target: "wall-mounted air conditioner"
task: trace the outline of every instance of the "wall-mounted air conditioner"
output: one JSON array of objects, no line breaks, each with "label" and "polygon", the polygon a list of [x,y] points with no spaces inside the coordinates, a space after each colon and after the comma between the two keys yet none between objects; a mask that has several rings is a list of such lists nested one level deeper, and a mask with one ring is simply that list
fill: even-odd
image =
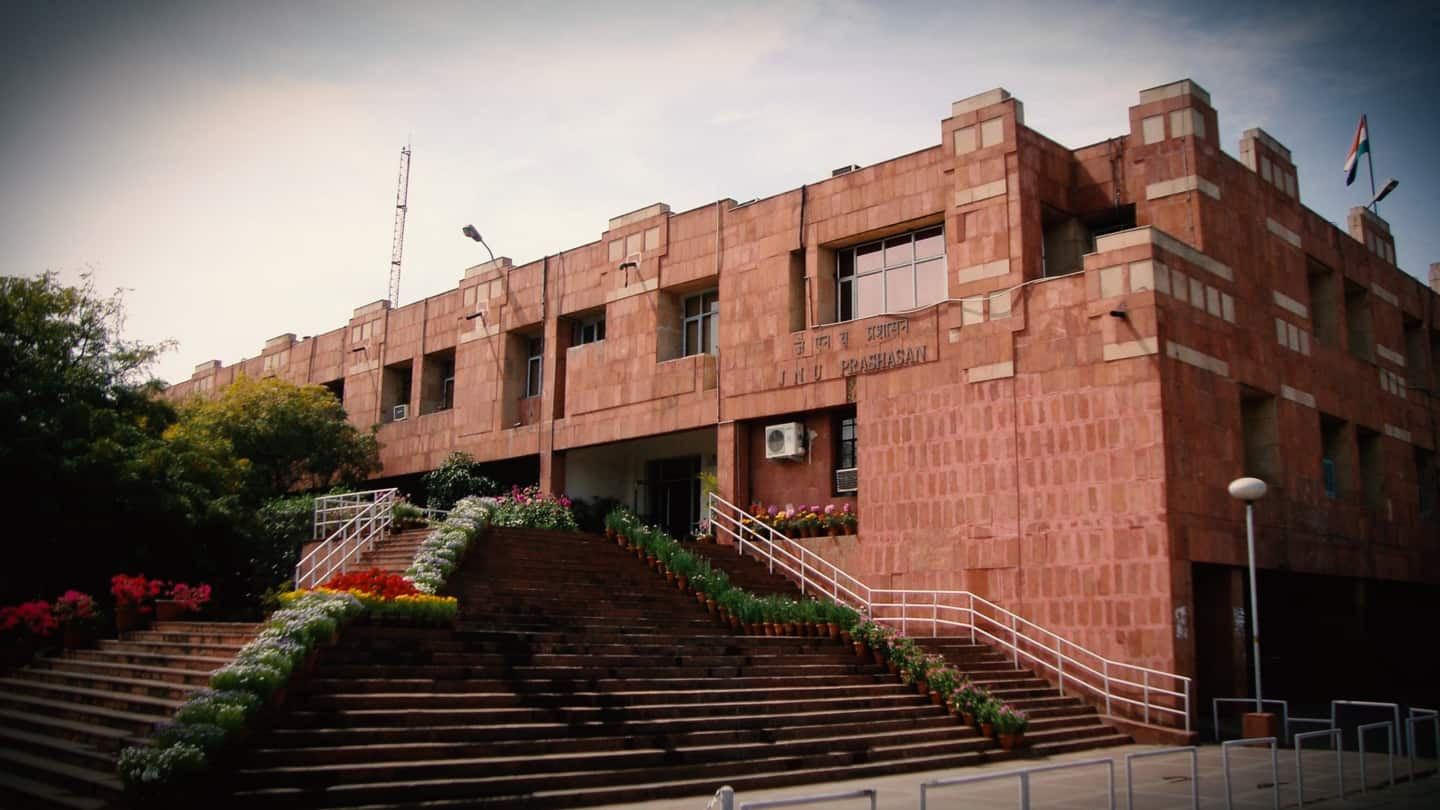
[{"label": "wall-mounted air conditioner", "polygon": [[835,493],[854,493],[858,491],[858,468],[843,468],[835,470]]},{"label": "wall-mounted air conditioner", "polygon": [[408,404],[400,404],[394,406],[392,410],[392,421],[403,421],[407,419],[408,415]]},{"label": "wall-mounted air conditioner", "polygon": [[772,460],[792,460],[805,457],[805,427],[803,423],[793,422],[766,426],[765,431],[765,444],[766,458]]}]

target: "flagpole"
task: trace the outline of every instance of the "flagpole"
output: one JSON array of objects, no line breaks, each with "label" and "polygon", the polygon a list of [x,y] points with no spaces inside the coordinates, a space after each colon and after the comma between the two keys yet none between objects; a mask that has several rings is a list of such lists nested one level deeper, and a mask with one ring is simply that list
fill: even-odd
[{"label": "flagpole", "polygon": [[1376,192],[1375,183],[1375,175],[1373,169],[1373,143],[1369,138],[1368,120],[1365,121],[1365,131],[1367,143],[1366,156],[1372,194],[1372,211],[1378,218],[1378,201],[1375,201]]}]

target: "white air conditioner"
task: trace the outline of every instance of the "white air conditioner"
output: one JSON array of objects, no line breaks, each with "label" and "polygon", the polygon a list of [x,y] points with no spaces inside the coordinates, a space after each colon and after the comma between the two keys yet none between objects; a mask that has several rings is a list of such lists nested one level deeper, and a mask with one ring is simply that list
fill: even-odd
[{"label": "white air conditioner", "polygon": [[400,404],[394,406],[392,410],[392,421],[403,421],[407,419],[408,415],[408,404]]},{"label": "white air conditioner", "polygon": [[854,493],[858,491],[858,468],[844,468],[835,470],[835,491],[838,493]]},{"label": "white air conditioner", "polygon": [[794,460],[805,456],[805,426],[801,423],[783,423],[775,425],[770,425],[765,428],[765,450],[767,459]]}]

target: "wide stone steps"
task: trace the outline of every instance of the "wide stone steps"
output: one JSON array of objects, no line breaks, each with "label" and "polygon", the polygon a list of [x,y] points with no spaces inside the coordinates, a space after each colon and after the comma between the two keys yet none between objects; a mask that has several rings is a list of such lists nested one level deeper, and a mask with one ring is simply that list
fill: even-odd
[{"label": "wide stone steps", "polygon": [[[826,636],[747,636],[722,625],[699,603],[611,542],[592,536],[493,530],[476,542],[451,584],[462,603],[455,629],[417,629],[356,625],[322,655],[318,671],[291,692],[288,709],[242,753],[228,793],[236,807],[565,807],[676,796],[708,797],[723,782],[744,789],[970,764],[1012,756],[873,663]],[[949,640],[974,679],[1032,714],[1033,750],[1067,750],[1124,740],[1096,722],[1094,710],[1062,695],[1000,653],[965,640]],[[789,583],[740,559],[738,573],[758,591],[798,594]],[[732,550],[710,547],[705,550],[722,559]]]},{"label": "wide stone steps", "polygon": [[102,641],[97,649],[67,651],[59,656],[39,660],[0,679],[0,807],[97,808],[118,800],[121,786],[114,772],[116,752],[151,735],[157,723],[168,721],[187,696],[208,683],[208,672],[226,663],[259,628],[253,624],[237,625],[196,622],[164,622],[151,630],[128,634],[125,639]]}]

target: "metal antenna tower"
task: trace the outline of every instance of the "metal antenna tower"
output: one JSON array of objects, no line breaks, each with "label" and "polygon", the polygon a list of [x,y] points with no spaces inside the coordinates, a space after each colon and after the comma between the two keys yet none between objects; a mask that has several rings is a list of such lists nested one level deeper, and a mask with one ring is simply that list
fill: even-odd
[{"label": "metal antenna tower", "polygon": [[393,234],[391,266],[389,285],[389,297],[392,307],[398,307],[405,224],[408,205],[408,182],[411,153],[408,143],[401,151]]}]

